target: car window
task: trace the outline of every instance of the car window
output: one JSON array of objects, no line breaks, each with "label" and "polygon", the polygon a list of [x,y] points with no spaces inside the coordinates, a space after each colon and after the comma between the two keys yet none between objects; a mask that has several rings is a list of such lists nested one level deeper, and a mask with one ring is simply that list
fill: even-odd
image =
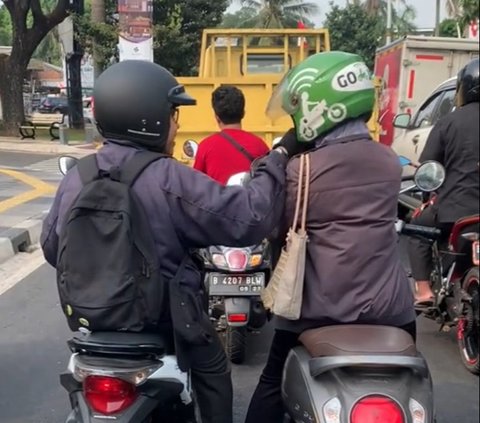
[{"label": "car window", "polygon": [[454,102],[456,91],[454,89],[444,91],[437,108],[432,119],[432,123],[435,125],[441,118],[452,112],[455,106]]},{"label": "car window", "polygon": [[444,92],[440,92],[435,94],[431,97],[422,105],[420,109],[417,113],[414,120],[413,124],[413,128],[418,128],[423,127],[432,126],[433,122],[434,114],[436,110],[443,93]]}]

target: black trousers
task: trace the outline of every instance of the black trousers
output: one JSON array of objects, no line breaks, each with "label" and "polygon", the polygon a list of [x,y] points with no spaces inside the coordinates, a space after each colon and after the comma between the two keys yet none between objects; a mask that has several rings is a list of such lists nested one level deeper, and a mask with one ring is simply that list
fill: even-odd
[{"label": "black trousers", "polygon": [[[282,423],[285,412],[281,395],[281,383],[283,370],[288,354],[292,348],[298,345],[298,338],[300,334],[282,330],[276,330],[273,339],[268,359],[250,403],[245,423]],[[405,330],[416,340],[416,322],[414,321],[409,324],[400,327]]]},{"label": "black trousers", "polygon": [[212,342],[207,345],[197,346],[193,345],[186,347],[184,351],[189,357],[191,365],[191,370],[192,384],[196,395],[202,418],[202,422],[209,423],[232,423],[233,419],[233,394],[230,365],[221,342],[215,330],[212,325],[211,330]]},{"label": "black trousers", "polygon": [[[408,251],[410,264],[413,278],[417,281],[429,280],[433,270],[432,249],[432,245],[427,240],[422,238],[410,237]],[[446,240],[454,223],[438,223],[436,210],[432,207],[427,207],[416,217],[411,220],[412,225],[413,224],[430,227],[434,227],[442,230],[443,236]]]}]

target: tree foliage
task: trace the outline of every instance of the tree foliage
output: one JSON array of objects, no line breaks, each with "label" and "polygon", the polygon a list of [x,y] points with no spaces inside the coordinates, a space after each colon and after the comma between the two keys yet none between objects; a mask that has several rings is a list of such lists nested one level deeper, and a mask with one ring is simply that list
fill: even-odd
[{"label": "tree foliage", "polygon": [[[416,17],[416,12],[414,7],[408,4],[406,0],[399,0],[395,2],[392,1],[392,33],[398,36],[403,36],[413,32],[416,28],[414,24],[414,21]],[[357,6],[361,6],[371,16],[379,17],[384,24],[386,30],[387,15],[388,13],[388,0],[351,0],[347,3]]]},{"label": "tree foliage", "polygon": [[155,62],[169,69],[173,74],[185,76],[197,74],[202,30],[205,28],[216,27],[221,23],[222,17],[228,5],[228,0],[154,0],[154,6],[153,19],[155,24],[154,31],[155,47],[154,54]]},{"label": "tree foliage", "polygon": [[92,22],[92,0],[85,0],[85,13],[81,16],[75,14],[74,19],[76,27],[76,35],[75,35],[86,53],[93,54],[95,49],[95,56],[100,69],[104,69],[113,61],[118,60],[118,20],[116,16],[117,8],[117,0],[105,0],[105,22]]},{"label": "tree foliage", "polygon": [[345,9],[331,3],[331,11],[326,16],[324,26],[329,28],[331,46],[332,50],[339,50],[359,54],[366,62],[369,67],[373,69],[375,53],[381,41],[384,34],[384,28],[378,16],[370,15],[365,8],[360,5],[349,4]]},{"label": "tree foliage", "polygon": [[[242,6],[240,9],[233,13],[224,13],[222,22],[220,26],[224,28],[249,28],[262,27],[262,23],[256,10],[252,7]],[[287,28],[296,28],[300,19],[307,28],[312,28],[315,26],[313,22],[306,17],[299,18],[293,17],[287,17],[283,26]]]},{"label": "tree foliage", "polygon": [[301,0],[241,0],[239,1],[248,12],[253,11],[253,16],[250,17],[248,24],[250,27],[265,28],[292,28],[296,27],[298,21],[305,21],[307,17],[313,15],[319,11],[318,5],[313,2],[308,2]]},{"label": "tree foliage", "polygon": [[10,16],[7,9],[4,5],[0,5],[0,46],[10,46],[12,39],[12,29]]},{"label": "tree foliage", "polygon": [[455,19],[447,18],[449,19],[444,19],[440,24],[440,26],[439,35],[443,37],[457,37],[458,35],[457,26],[457,22]]},{"label": "tree foliage", "polygon": [[[33,55],[33,57],[43,61],[57,65],[61,65],[61,50],[56,29],[55,28],[50,31],[40,43]],[[12,32],[13,30],[10,15],[7,9],[4,5],[0,5],[0,45],[8,46],[12,46]],[[56,3],[56,0],[41,0],[40,3],[43,10],[48,13],[52,12]],[[27,16],[27,25],[31,26],[33,22],[33,16],[30,12]]]},{"label": "tree foliage", "polygon": [[6,130],[11,133],[15,133],[17,125],[24,120],[23,95],[23,82],[28,64],[38,46],[50,31],[66,18],[70,4],[68,0],[53,0],[48,4],[43,4],[38,0],[4,0],[4,5],[10,17],[12,25],[12,50],[9,56],[0,54],[0,95],[2,103],[3,115]]},{"label": "tree foliage", "polygon": [[469,24],[479,18],[480,0],[446,0],[446,7],[447,15],[454,20],[459,25],[461,34],[465,32]]}]

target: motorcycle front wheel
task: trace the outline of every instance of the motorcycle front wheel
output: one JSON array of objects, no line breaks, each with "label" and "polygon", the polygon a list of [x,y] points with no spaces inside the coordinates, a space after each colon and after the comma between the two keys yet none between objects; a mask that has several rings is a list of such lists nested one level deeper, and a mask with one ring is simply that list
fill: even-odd
[{"label": "motorcycle front wheel", "polygon": [[479,268],[474,266],[467,274],[464,279],[462,286],[465,292],[471,296],[472,301],[465,305],[465,315],[458,324],[457,331],[457,336],[458,344],[462,360],[466,368],[472,373],[478,375],[480,372],[480,342],[479,338],[480,334],[479,327],[480,291],[480,285]]}]

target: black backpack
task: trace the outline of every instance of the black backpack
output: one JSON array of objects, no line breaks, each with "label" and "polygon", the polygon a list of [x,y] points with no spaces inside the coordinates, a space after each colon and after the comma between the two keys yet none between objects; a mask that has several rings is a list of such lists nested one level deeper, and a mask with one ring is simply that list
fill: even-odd
[{"label": "black backpack", "polygon": [[152,231],[142,204],[131,188],[136,179],[148,165],[154,161],[167,156],[145,151],[136,154],[122,166],[105,171],[99,170],[95,154],[81,159],[77,165],[83,187],[70,210],[60,234],[57,261],[57,283],[61,304],[71,330],[75,331],[82,327],[92,331],[131,331],[135,332],[154,329],[168,311],[168,287],[162,282]]}]

